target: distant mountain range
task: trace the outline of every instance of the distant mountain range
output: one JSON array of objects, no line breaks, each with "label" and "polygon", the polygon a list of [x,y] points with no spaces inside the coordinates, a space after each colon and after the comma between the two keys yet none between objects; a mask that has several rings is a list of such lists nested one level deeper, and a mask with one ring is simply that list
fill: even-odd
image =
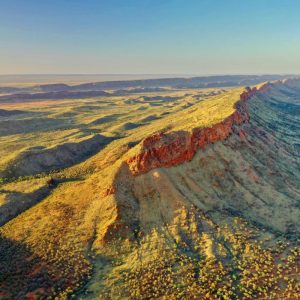
[{"label": "distant mountain range", "polygon": [[296,76],[270,75],[222,75],[218,76],[207,76],[186,78],[182,77],[149,79],[127,80],[94,82],[72,85],[63,83],[45,84],[23,87],[16,87],[4,86],[0,87],[0,94],[5,94],[0,97],[0,102],[7,101],[55,99],[63,99],[85,98],[101,96],[105,96],[107,91],[114,91],[115,94],[122,95],[150,91],[157,91],[157,89],[167,88],[169,87],[181,89],[196,88],[208,88],[241,86],[254,85],[266,81],[278,80]]}]

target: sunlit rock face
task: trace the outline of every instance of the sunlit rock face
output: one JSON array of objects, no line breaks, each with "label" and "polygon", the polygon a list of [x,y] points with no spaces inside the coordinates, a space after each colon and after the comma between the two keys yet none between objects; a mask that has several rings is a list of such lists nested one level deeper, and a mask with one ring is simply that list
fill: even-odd
[{"label": "sunlit rock face", "polygon": [[183,131],[167,133],[169,134],[160,133],[147,137],[142,143],[142,149],[139,154],[128,159],[127,162],[131,171],[135,175],[145,173],[155,168],[173,166],[191,160],[194,156],[198,149],[204,149],[209,145],[219,141],[223,141],[231,135],[232,131],[239,132],[242,139],[245,134],[239,127],[242,123],[249,122],[249,114],[247,110],[246,103],[251,97],[257,93],[266,91],[269,85],[267,84],[257,89],[255,86],[253,89],[247,88],[240,96],[240,100],[235,105],[235,112],[221,122],[214,125],[208,128],[198,128],[196,127],[190,132]]}]

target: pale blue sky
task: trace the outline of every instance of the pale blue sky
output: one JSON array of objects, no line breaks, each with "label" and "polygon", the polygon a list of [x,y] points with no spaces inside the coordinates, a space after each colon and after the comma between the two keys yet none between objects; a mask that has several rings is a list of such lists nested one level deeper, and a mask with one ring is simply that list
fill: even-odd
[{"label": "pale blue sky", "polygon": [[35,73],[62,73],[147,74],[207,74],[300,73],[300,0],[294,0],[110,0],[0,0],[0,74]]}]

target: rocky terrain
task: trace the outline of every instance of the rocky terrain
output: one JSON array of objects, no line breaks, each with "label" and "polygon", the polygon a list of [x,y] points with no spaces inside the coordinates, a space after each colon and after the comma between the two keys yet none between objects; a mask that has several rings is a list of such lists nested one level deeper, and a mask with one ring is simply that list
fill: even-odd
[{"label": "rocky terrain", "polygon": [[[300,168],[300,79],[290,79],[254,84],[249,87],[217,88],[216,78],[210,83],[204,82],[205,86],[214,85],[214,89],[194,89],[195,81],[199,85],[199,79],[191,80],[182,89],[183,79],[177,80],[177,86],[163,90],[122,95],[109,91],[110,95],[89,95],[96,98],[76,99],[76,104],[67,99],[40,101],[40,108],[30,96],[21,106],[7,98],[2,110],[19,110],[24,113],[0,115],[0,124],[10,124],[6,131],[0,131],[1,156],[0,221],[0,298],[7,299],[281,299],[299,299]],[[93,84],[85,84],[83,89],[93,90]],[[56,85],[55,89],[66,90],[66,85]],[[128,87],[128,83],[119,83],[118,88]],[[45,127],[39,120],[47,120]],[[22,124],[17,132],[15,124]],[[169,79],[163,79],[167,86]]]}]

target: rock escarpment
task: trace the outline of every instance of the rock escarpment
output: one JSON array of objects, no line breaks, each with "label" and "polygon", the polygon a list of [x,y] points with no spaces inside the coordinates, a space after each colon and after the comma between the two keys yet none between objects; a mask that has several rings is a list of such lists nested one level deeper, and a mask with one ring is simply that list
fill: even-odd
[{"label": "rock escarpment", "polygon": [[240,99],[235,103],[235,112],[221,122],[216,124],[211,127],[201,128],[194,128],[191,132],[183,131],[178,131],[167,133],[160,132],[146,138],[142,143],[142,150],[136,155],[131,157],[126,161],[133,175],[137,175],[145,173],[155,168],[173,166],[191,160],[194,156],[198,149],[203,149],[209,144],[225,140],[233,131],[239,134],[241,138],[245,137],[243,130],[238,126],[249,121],[249,115],[247,110],[246,103],[250,98],[258,92],[264,92],[270,85],[267,83],[258,88],[251,88],[247,87],[245,91],[240,95]]}]

